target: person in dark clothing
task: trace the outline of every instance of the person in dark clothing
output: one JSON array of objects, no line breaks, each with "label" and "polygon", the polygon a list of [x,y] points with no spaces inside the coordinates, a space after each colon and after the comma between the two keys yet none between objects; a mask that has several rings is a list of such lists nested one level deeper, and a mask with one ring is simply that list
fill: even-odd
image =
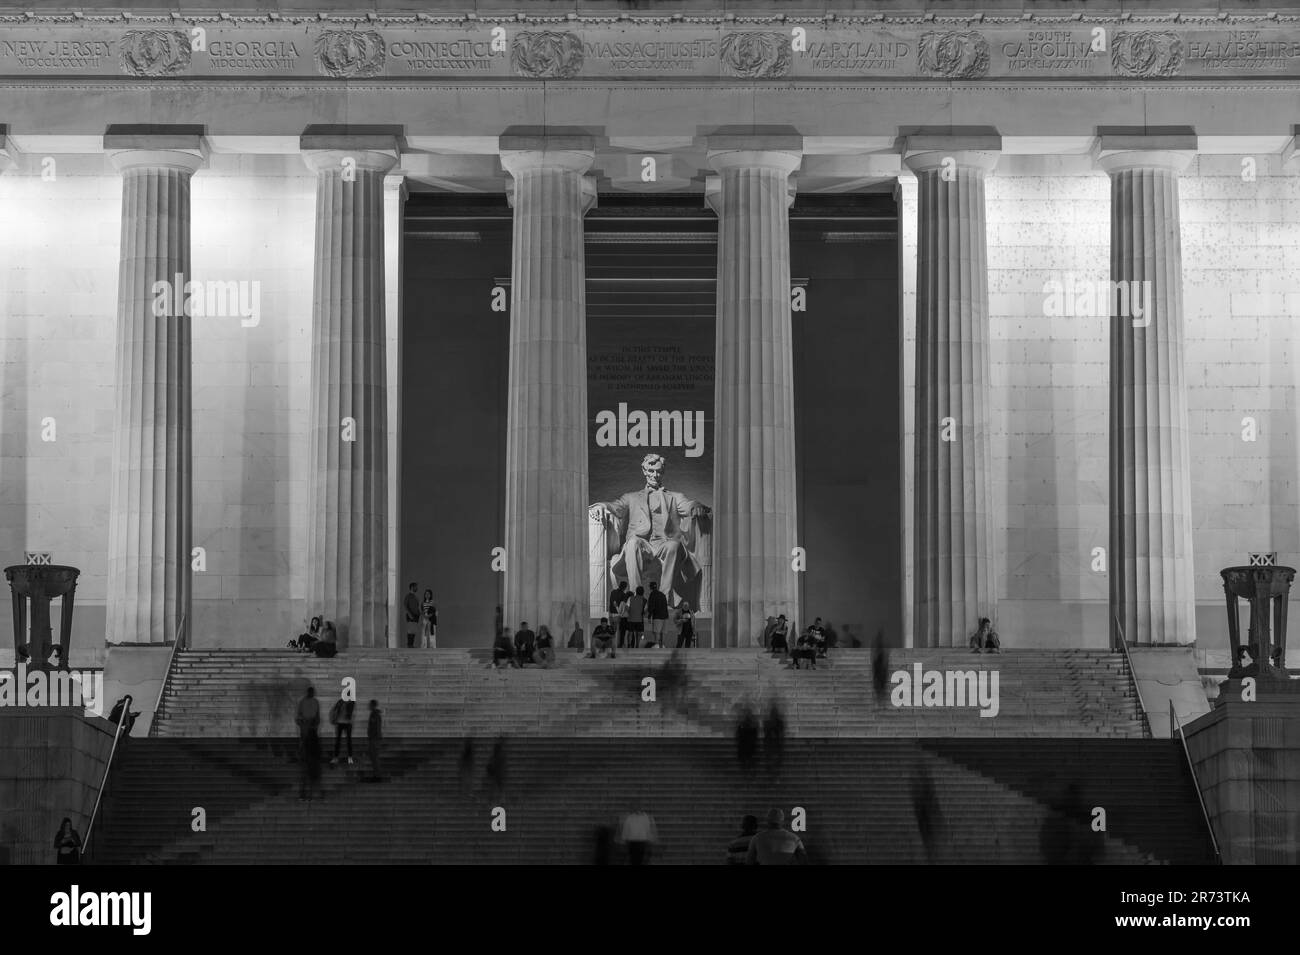
[{"label": "person in dark clothing", "polygon": [[611,619],[617,620],[617,629],[618,647],[623,649],[627,631],[627,617],[622,608],[631,595],[626,581],[620,581],[618,588],[611,593],[607,609]]},{"label": "person in dark clothing", "polygon": [[935,852],[942,821],[932,776],[926,766],[920,764],[914,772],[912,783],[912,801],[918,830],[928,863],[933,864],[935,860]]},{"label": "person in dark clothing", "polygon": [[308,631],[302,634],[289,645],[300,651],[311,652],[320,638],[323,619],[319,616],[313,616],[310,621]]},{"label": "person in dark clothing", "polygon": [[676,647],[679,649],[692,647],[695,643],[694,619],[689,602],[683,601],[678,610],[678,617],[679,633]]},{"label": "person in dark clothing", "polygon": [[334,751],[330,766],[338,766],[342,739],[346,735],[347,743],[347,765],[354,765],[353,752],[353,717],[355,706],[355,701],[340,698],[333,704],[329,713],[329,718],[335,729]]},{"label": "person in dark clothing", "polygon": [[337,654],[337,633],[333,621],[325,621],[321,630],[321,638],[313,645],[313,652],[319,658],[331,658]]},{"label": "person in dark clothing", "polygon": [[824,628],[824,650],[828,650],[837,648],[839,643],[838,633],[835,629],[830,621],[826,621]]},{"label": "person in dark clothing", "polygon": [[417,628],[420,624],[422,609],[420,599],[417,595],[419,585],[415,582],[410,582],[403,604],[406,625],[407,648],[415,648]]},{"label": "person in dark clothing", "polygon": [[769,648],[773,655],[789,653],[788,637],[788,621],[783,613],[777,617],[776,625],[771,632]]},{"label": "person in dark clothing", "polygon": [[535,647],[536,636],[533,631],[529,629],[527,621],[522,621],[520,629],[515,633],[514,646],[516,664],[520,666],[532,662],[533,654]]},{"label": "person in dark clothing", "polygon": [[501,632],[497,636],[493,646],[493,659],[492,666],[499,669],[503,663],[513,667],[518,665],[515,659],[514,647],[508,634]]},{"label": "person in dark clothing", "polygon": [[793,666],[797,669],[802,669],[801,661],[806,660],[812,669],[816,669],[816,639],[810,630],[798,638],[795,649],[791,655]]},{"label": "person in dark clothing", "polygon": [[737,756],[742,770],[748,773],[753,767],[758,748],[759,730],[759,723],[752,709],[748,703],[741,704],[735,733],[737,749]]},{"label": "person in dark clothing", "polygon": [[318,733],[320,717],[320,706],[315,696],[314,687],[308,685],[305,696],[299,703],[296,720],[300,733],[300,800],[305,801],[310,800],[318,788],[320,776],[320,751]]},{"label": "person in dark clothing", "polygon": [[594,659],[601,652],[608,650],[611,659],[617,658],[614,650],[614,632],[608,622],[608,618],[602,617],[600,623],[593,631],[591,649],[586,655]]},{"label": "person in dark clothing", "polygon": [[81,863],[82,840],[72,825],[72,820],[66,816],[62,821],[54,841],[54,847],[56,851],[56,864],[63,865],[76,865]]},{"label": "person in dark clothing", "polygon": [[582,651],[586,649],[586,643],[584,631],[579,621],[575,619],[575,625],[567,644],[567,649]]},{"label": "person in dark clothing", "polygon": [[486,779],[489,790],[494,800],[500,799],[504,792],[506,783],[506,765],[505,742],[504,737],[498,737],[494,744],[493,749],[486,767]]},{"label": "person in dark clothing", "polygon": [[742,833],[729,843],[726,850],[726,865],[746,865],[750,845],[758,830],[758,820],[756,816],[749,814],[742,818]]},{"label": "person in dark clothing", "polygon": [[644,587],[637,586],[634,594],[627,600],[627,614],[628,646],[634,648],[641,646],[644,629],[644,621],[645,613],[648,602],[644,594]]},{"label": "person in dark clothing", "polygon": [[422,644],[424,648],[436,648],[437,610],[431,589],[425,589],[421,605],[421,630]]},{"label": "person in dark clothing", "polygon": [[110,722],[116,725],[121,722],[122,730],[121,735],[122,739],[128,738],[137,718],[141,715],[139,711],[129,711],[134,698],[128,694],[120,698],[113,707],[108,718]]},{"label": "person in dark clothing", "polygon": [[665,645],[669,613],[669,609],[667,597],[659,588],[658,582],[651,581],[646,610],[649,626],[650,638],[655,646],[661,647]]},{"label": "person in dark clothing", "polygon": [[376,782],[382,781],[381,759],[382,733],[382,714],[377,701],[372,699],[369,703],[369,712],[367,732],[367,748],[371,771],[369,781]]},{"label": "person in dark clothing", "polygon": [[1254,645],[1238,647],[1237,662],[1228,672],[1228,679],[1242,679],[1246,677],[1257,677],[1259,668],[1254,659]]},{"label": "person in dark clothing", "polygon": [[878,635],[878,642],[873,650],[872,667],[872,679],[877,702],[880,702],[887,698],[890,679],[888,671],[888,656],[885,649],[879,641],[882,635]]}]

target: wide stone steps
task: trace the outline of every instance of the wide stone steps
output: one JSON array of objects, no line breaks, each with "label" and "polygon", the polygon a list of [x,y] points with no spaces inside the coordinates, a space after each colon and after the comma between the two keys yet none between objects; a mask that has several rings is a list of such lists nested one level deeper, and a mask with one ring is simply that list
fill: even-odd
[{"label": "wide stone steps", "polygon": [[[114,777],[95,862],[314,863],[561,863],[589,861],[595,828],[640,805],[655,815],[665,862],[716,864],[745,811],[761,815],[772,805],[806,810],[808,850],[816,861],[909,863],[925,860],[911,795],[913,775],[923,765],[933,778],[940,815],[935,862],[1042,862],[1045,839],[1065,826],[1075,840],[1095,840],[1100,862],[1201,862],[1208,851],[1207,839],[1195,822],[1192,785],[1169,742],[1142,740],[1001,741],[989,740],[788,740],[780,764],[765,755],[748,772],[738,765],[733,743],[713,740],[570,740],[514,739],[504,743],[504,771],[496,782],[485,772],[492,741],[480,739],[467,765],[459,741],[402,739],[385,744],[386,782],[360,782],[359,767],[324,768],[324,799],[298,802],[294,740],[240,741],[158,739],[131,741]],[[1066,822],[1054,808],[1070,782],[1079,789],[1071,816],[1087,820],[1094,804],[1107,809],[1109,831],[1102,835]],[[207,832],[191,831],[194,808],[206,810]],[[506,832],[491,831],[493,808],[506,811]]]},{"label": "wide stone steps", "polygon": [[[624,651],[614,660],[584,660],[565,650],[554,668],[491,671],[482,652],[461,650],[419,651],[356,649],[327,661],[287,651],[185,651],[178,654],[156,723],[158,736],[278,736],[293,732],[296,705],[308,682],[316,686],[324,707],[346,677],[355,680],[361,718],[368,699],[380,699],[388,736],[433,736],[485,732],[551,736],[724,737],[733,731],[737,703],[747,700],[761,710],[773,699],[782,704],[790,737],[993,736],[1141,737],[1143,724],[1122,656],[1099,651],[1013,651],[998,655],[978,655],[948,650],[891,650],[888,672],[907,670],[920,661],[924,670],[997,671],[999,713],[994,717],[979,717],[978,707],[896,707],[875,692],[869,651],[837,650],[814,671],[794,671],[756,650],[684,651],[679,674],[673,676],[670,651]],[[642,700],[642,680],[649,675],[657,680],[655,703]],[[671,693],[673,680],[682,684],[681,693]]]}]

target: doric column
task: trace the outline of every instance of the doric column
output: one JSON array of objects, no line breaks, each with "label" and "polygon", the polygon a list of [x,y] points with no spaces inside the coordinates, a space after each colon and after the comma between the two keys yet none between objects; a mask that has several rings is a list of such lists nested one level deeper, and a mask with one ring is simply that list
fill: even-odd
[{"label": "doric column", "polygon": [[798,580],[792,562],[792,549],[798,546],[795,475],[795,433],[790,286],[789,208],[793,199],[791,173],[801,164],[802,140],[797,136],[774,137],[709,137],[708,162],[718,175],[706,183],[706,199],[719,218],[715,382],[715,440],[713,524],[713,621],[715,646],[750,646],[760,643],[767,615],[785,614],[793,627],[799,621]]},{"label": "doric column", "polygon": [[1110,387],[1110,601],[1112,634],[1118,620],[1129,644],[1184,644],[1195,640],[1193,552],[1188,424],[1183,355],[1182,275],[1177,176],[1189,164],[1197,144],[1194,134],[1156,137],[1116,135],[1102,137],[1097,160],[1111,178],[1111,278],[1112,284]]},{"label": "doric column", "polygon": [[390,137],[359,138],[303,136],[302,146],[307,164],[317,174],[309,453],[307,611],[334,621],[341,646],[387,646],[388,477],[384,219],[385,175],[396,163],[396,142]]},{"label": "doric column", "polygon": [[917,177],[916,368],[915,372],[914,605],[913,641],[915,646],[962,646],[980,617],[996,618],[996,562],[992,536],[992,498],[989,441],[990,375],[985,176],[996,164],[1001,143],[997,137],[920,137],[909,138],[903,160]]},{"label": "doric column", "polygon": [[110,497],[106,637],[109,643],[165,643],[175,641],[183,617],[188,622],[191,592],[192,492],[191,350],[192,332],[185,301],[190,274],[190,180],[205,158],[199,135],[121,135],[111,132],[104,140],[111,161],[122,177],[122,219],[117,311],[113,465]]},{"label": "doric column", "polygon": [[570,631],[574,619],[586,620],[589,613],[588,503],[584,216],[596,200],[595,180],[584,175],[594,161],[593,143],[583,137],[501,137],[501,163],[512,178],[513,233],[505,508],[506,574],[504,612],[507,631],[526,620],[534,631],[545,623],[557,637]]}]

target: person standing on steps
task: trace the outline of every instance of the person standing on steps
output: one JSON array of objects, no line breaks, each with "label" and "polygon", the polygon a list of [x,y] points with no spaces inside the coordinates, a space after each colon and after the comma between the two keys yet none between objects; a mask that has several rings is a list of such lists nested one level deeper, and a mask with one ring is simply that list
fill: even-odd
[{"label": "person standing on steps", "polygon": [[611,593],[607,610],[611,618],[617,621],[617,642],[618,648],[624,648],[627,630],[627,624],[626,603],[631,595],[625,580],[621,580],[617,589]]},{"label": "person standing on steps", "polygon": [[355,764],[353,757],[353,716],[356,702],[342,698],[334,702],[329,713],[329,718],[335,729],[334,752],[330,763],[331,767],[338,767],[341,743],[345,735],[347,740],[347,764],[350,766]]},{"label": "person standing on steps", "polygon": [[406,624],[407,648],[415,648],[416,629],[420,621],[421,613],[421,604],[417,595],[418,587],[417,582],[410,582],[404,601],[404,608]]},{"label": "person standing on steps", "polygon": [[669,618],[669,609],[667,597],[660,589],[657,581],[651,581],[649,594],[646,608],[649,618],[650,639],[657,648],[665,645],[667,626]]},{"label": "person standing on steps", "polygon": [[676,645],[677,649],[689,648],[695,645],[695,636],[693,616],[689,602],[683,601],[677,611],[678,640]]},{"label": "person standing on steps", "polygon": [[434,603],[432,590],[426,588],[421,605],[422,636],[424,648],[436,648],[437,609]]},{"label": "person standing on steps", "polygon": [[635,648],[641,646],[644,629],[644,619],[647,603],[643,587],[638,586],[634,594],[627,602],[627,626],[629,637],[629,647]]},{"label": "person standing on steps", "polygon": [[367,732],[367,748],[371,774],[368,781],[375,782],[382,782],[381,760],[382,732],[382,714],[377,701],[372,699],[369,703],[369,712]]}]

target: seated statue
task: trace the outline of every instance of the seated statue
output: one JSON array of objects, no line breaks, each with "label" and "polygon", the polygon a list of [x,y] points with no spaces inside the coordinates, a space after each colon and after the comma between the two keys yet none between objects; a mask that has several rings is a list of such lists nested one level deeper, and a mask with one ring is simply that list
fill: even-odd
[{"label": "seated statue", "polygon": [[662,478],[665,460],[661,454],[649,453],[641,463],[646,486],[624,494],[618,500],[590,505],[591,517],[611,530],[609,573],[611,582],[627,581],[630,591],[656,580],[673,608],[686,601],[698,607],[702,568],[692,549],[697,531],[696,522],[711,515],[710,508],[663,487]]}]

